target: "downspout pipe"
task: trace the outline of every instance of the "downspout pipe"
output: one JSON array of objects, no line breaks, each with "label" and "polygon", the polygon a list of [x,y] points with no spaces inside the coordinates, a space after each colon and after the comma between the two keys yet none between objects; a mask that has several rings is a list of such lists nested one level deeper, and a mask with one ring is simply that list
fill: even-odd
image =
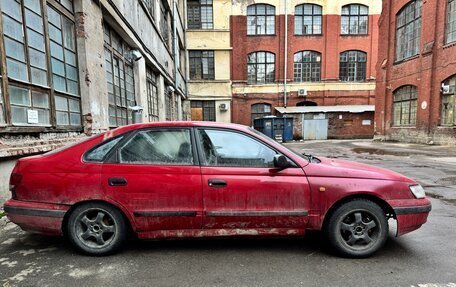
[{"label": "downspout pipe", "polygon": [[288,24],[287,7],[288,3],[287,0],[284,0],[285,5],[284,12],[285,25],[284,42],[284,81],[283,83],[284,87],[283,98],[284,104],[284,108],[288,107],[287,106],[287,63],[288,59],[287,55],[288,47]]},{"label": "downspout pipe", "polygon": [[174,78],[174,83],[175,95],[179,97],[177,100],[178,105],[177,106],[177,120],[182,120],[182,111],[181,96],[179,92],[179,68],[178,70],[179,65],[178,64],[181,60],[179,56],[179,48],[180,50],[177,34],[177,7],[176,0],[173,0],[173,35],[173,46],[174,68],[175,72],[174,74],[175,80]]}]

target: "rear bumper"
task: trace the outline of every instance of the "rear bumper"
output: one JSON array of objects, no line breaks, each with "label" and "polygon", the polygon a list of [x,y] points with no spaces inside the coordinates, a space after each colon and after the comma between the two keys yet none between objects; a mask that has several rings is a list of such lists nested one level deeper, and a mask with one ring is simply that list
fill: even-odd
[{"label": "rear bumper", "polygon": [[400,236],[415,230],[422,226],[427,220],[428,215],[432,208],[431,202],[426,198],[422,199],[402,200],[396,200],[389,202],[393,209],[396,216],[397,222],[397,232],[396,236]]},{"label": "rear bumper", "polygon": [[10,199],[4,205],[4,209],[9,219],[16,224],[20,226],[22,230],[48,235],[62,235],[62,225],[63,219],[70,206],[64,205],[42,203],[21,201]]}]

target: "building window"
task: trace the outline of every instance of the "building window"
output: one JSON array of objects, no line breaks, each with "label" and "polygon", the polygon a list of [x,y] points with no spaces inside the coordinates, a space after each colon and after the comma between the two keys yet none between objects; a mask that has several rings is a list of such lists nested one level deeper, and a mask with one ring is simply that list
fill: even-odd
[{"label": "building window", "polygon": [[251,107],[251,118],[252,124],[255,119],[266,117],[271,115],[271,105],[269,104],[262,103],[258,104],[253,104]]},{"label": "building window", "polygon": [[[9,87],[10,103],[11,107],[12,123],[18,125],[26,125],[30,123],[30,117],[35,117],[33,124],[48,126],[50,125],[50,112],[49,95],[46,93],[41,93],[36,91],[32,91],[28,89],[10,85]],[[80,114],[77,114],[76,126],[80,124]],[[65,123],[57,122],[61,125],[69,125],[69,122]],[[77,100],[76,103],[79,109],[79,103]],[[55,97],[56,102],[59,97]],[[58,118],[58,111],[57,113],[57,120]]]},{"label": "building window", "polygon": [[159,117],[158,100],[158,98],[157,75],[148,67],[147,66],[146,71],[147,89],[148,111],[148,117],[150,122],[154,121],[158,121]]},{"label": "building window", "polygon": [[56,116],[56,120],[58,124],[63,125],[80,125],[80,106],[79,102],[78,102],[73,99],[66,97],[56,96],[55,98]]},{"label": "building window", "polygon": [[160,3],[160,32],[163,38],[164,42],[168,47],[169,45],[169,30],[168,13],[168,9],[166,8],[164,3],[163,0]]},{"label": "building window", "polygon": [[256,4],[248,6],[247,11],[247,35],[271,35],[275,34],[275,7],[271,5],[263,4]]},{"label": "building window", "polygon": [[73,0],[55,0],[58,2],[68,10],[71,12],[73,12]]},{"label": "building window", "polygon": [[346,5],[342,7],[341,24],[341,35],[368,35],[368,7],[363,5],[355,4],[349,4],[351,5]]},{"label": "building window", "polygon": [[66,92],[74,95],[78,95],[78,71],[76,65],[76,48],[74,23],[69,20],[48,5],[49,32],[50,42],[52,77],[53,83],[55,90],[62,92]]},{"label": "building window", "polygon": [[165,88],[165,96],[164,94],[165,102],[164,104],[165,108],[165,118],[167,121],[171,121],[173,118],[173,94],[167,91],[168,89],[169,88]]},{"label": "building window", "polygon": [[317,52],[311,51],[301,51],[294,54],[294,82],[313,82],[320,81],[321,75],[320,77],[321,71],[321,54]]},{"label": "building window", "polygon": [[[43,17],[42,4],[40,0],[30,1],[13,1],[3,1],[1,6],[3,30],[3,35],[6,71],[8,78],[2,79],[9,88],[2,94],[9,97],[10,101],[11,119],[6,119],[3,114],[4,106],[4,99],[0,100],[1,111],[0,116],[0,123],[9,123],[20,126],[36,125],[41,126],[50,126],[54,124],[51,120],[51,114],[56,114],[55,125],[60,126],[81,126],[81,120],[78,75],[74,19],[70,19],[65,16],[73,11],[72,1],[68,0],[57,1],[54,5],[46,5],[47,17]],[[50,102],[57,101],[57,97],[65,97],[74,102],[75,111],[71,121],[59,121],[58,112],[52,108]],[[45,37],[45,30],[49,30],[48,37]]]},{"label": "building window", "polygon": [[322,7],[318,5],[312,4],[303,4],[295,7],[295,17],[294,15],[295,23],[295,35],[318,35],[322,34]]},{"label": "building window", "polygon": [[155,0],[141,0],[150,16],[153,18],[155,17]]},{"label": "building window", "polygon": [[214,51],[189,51],[190,80],[215,80],[214,67]]},{"label": "building window", "polygon": [[215,110],[215,101],[191,101],[191,119],[195,121],[216,121]]},{"label": "building window", "polygon": [[274,83],[275,77],[275,54],[268,52],[253,52],[248,55],[248,84]]},{"label": "building window", "polygon": [[135,106],[134,76],[132,63],[123,56],[131,50],[129,46],[123,42],[119,35],[112,30],[106,22],[104,28],[105,65],[107,85],[109,109],[108,111],[109,117],[109,126],[114,127],[124,125],[130,123],[128,116],[128,107]]},{"label": "building window", "polygon": [[360,51],[346,51],[340,54],[340,63],[339,78],[341,81],[354,82],[361,82],[366,80],[366,67],[367,53]]},{"label": "building window", "polygon": [[[5,114],[5,107],[3,101],[3,97],[2,88],[0,84],[0,126],[5,124],[6,123]],[[0,79],[1,81],[1,77],[0,75]]]},{"label": "building window", "polygon": [[414,56],[419,54],[420,50],[421,19],[422,9],[422,0],[415,0],[403,7],[396,17],[396,61],[400,61]]},{"label": "building window", "polygon": [[456,41],[456,0],[448,0],[447,8],[446,27],[446,42],[447,44]]},{"label": "building window", "polygon": [[187,1],[188,27],[190,29],[213,29],[213,4],[212,0],[201,0],[197,1]]},{"label": "building window", "polygon": [[442,86],[442,112],[441,110],[442,118],[442,125],[448,126],[452,126],[456,125],[456,75],[451,78],[445,81]]},{"label": "building window", "polygon": [[393,94],[393,126],[411,126],[416,124],[417,100],[417,90],[415,86],[403,86],[396,90]]}]

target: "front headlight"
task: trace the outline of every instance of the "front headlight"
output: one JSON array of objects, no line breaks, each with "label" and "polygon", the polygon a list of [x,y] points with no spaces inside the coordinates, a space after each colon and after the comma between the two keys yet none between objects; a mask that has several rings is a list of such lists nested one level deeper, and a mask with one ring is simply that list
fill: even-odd
[{"label": "front headlight", "polygon": [[418,184],[417,185],[413,185],[409,186],[410,189],[414,196],[418,199],[425,198],[425,192],[422,186]]}]

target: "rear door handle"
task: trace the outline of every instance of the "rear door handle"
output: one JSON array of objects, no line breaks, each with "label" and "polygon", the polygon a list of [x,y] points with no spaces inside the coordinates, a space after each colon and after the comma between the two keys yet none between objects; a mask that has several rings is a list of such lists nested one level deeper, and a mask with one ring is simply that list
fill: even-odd
[{"label": "rear door handle", "polygon": [[222,188],[227,186],[227,182],[225,180],[217,179],[209,179],[208,181],[208,185],[211,187],[218,188]]},{"label": "rear door handle", "polygon": [[127,184],[127,182],[125,178],[117,177],[115,178],[108,178],[108,182],[109,186],[126,186]]}]

